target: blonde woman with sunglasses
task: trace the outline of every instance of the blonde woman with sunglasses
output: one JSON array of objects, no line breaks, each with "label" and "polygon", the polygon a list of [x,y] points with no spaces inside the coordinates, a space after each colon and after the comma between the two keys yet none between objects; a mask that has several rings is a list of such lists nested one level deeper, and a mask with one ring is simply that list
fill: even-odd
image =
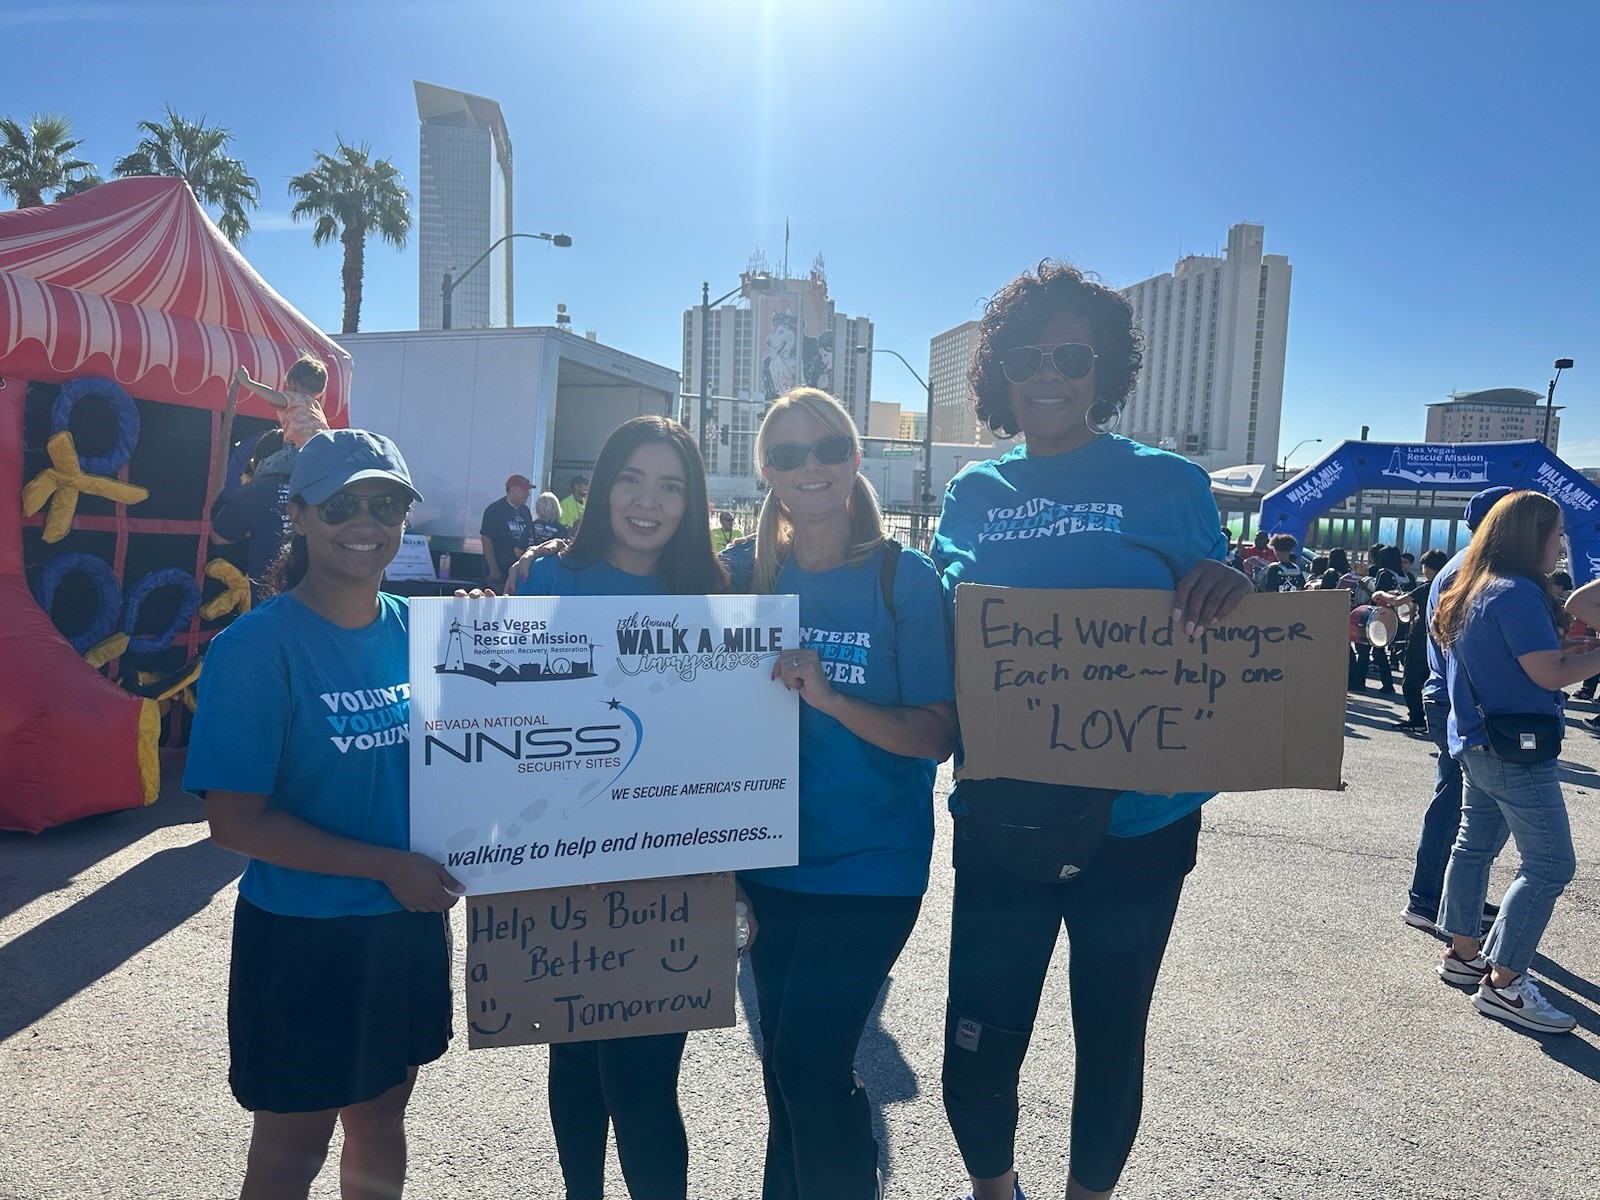
[{"label": "blonde woman with sunglasses", "polygon": [[763,1191],[766,1200],[872,1200],[880,1186],[868,1098],[852,1066],[868,1015],[915,924],[928,881],[933,836],[932,797],[937,762],[951,754],[955,736],[953,684],[938,576],[928,558],[886,539],[876,496],[860,472],[858,431],[842,406],[824,391],[805,388],[788,391],[770,407],[756,439],[756,456],[769,486],[754,541],[725,550],[735,590],[799,595],[801,646],[778,655],[772,678],[800,695],[800,844],[798,865],[740,874],[762,934],[749,951],[758,998],[769,1125]]}]

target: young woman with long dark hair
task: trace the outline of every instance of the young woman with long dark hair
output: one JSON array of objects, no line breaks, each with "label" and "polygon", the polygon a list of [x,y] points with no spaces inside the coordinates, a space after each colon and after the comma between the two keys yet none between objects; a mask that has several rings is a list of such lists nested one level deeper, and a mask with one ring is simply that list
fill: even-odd
[{"label": "young woman with long dark hair", "polygon": [[754,541],[723,552],[733,569],[735,590],[798,595],[802,645],[778,655],[773,677],[800,694],[799,864],[747,872],[740,875],[763,934],[750,954],[758,1000],[769,1127],[763,1189],[764,1200],[871,1200],[878,1191],[876,1146],[866,1092],[852,1068],[867,1018],[917,919],[928,881],[933,835],[932,801],[936,764],[950,754],[955,740],[954,689],[938,575],[927,557],[887,541],[873,488],[859,473],[859,436],[850,416],[832,395],[804,387],[787,393],[770,406],[756,438],[756,458],[769,485]]},{"label": "young woman with long dark hair", "polygon": [[[1570,1032],[1576,1021],[1544,998],[1528,971],[1556,901],[1577,869],[1570,825],[1557,768],[1565,689],[1600,670],[1600,648],[1570,653],[1561,644],[1567,621],[1549,578],[1562,548],[1562,508],[1544,494],[1521,490],[1497,501],[1477,529],[1458,570],[1437,602],[1432,632],[1444,655],[1450,700],[1449,751],[1462,767],[1464,785],[1460,823],[1446,871],[1438,926],[1451,940],[1436,970],[1445,982],[1475,989],[1471,1002],[1482,1013],[1540,1033]],[[1509,836],[1515,840],[1521,862],[1485,940],[1479,937],[1492,864]],[[1552,729],[1530,733],[1535,754],[1506,756],[1487,728],[1499,718],[1515,723],[1531,714]]]},{"label": "young woman with long dark hair", "polygon": [[[520,595],[696,595],[726,592],[728,574],[711,550],[704,467],[693,438],[681,424],[660,416],[640,416],[623,423],[609,436],[598,455],[584,517],[568,549],[558,553],[527,552],[517,565],[516,593]],[[550,1054],[549,1107],[568,1200],[601,1200],[608,1126],[615,1128],[619,1160],[632,1200],[686,1200],[688,1147],[676,1090],[686,1034],[673,1034],[552,1045]]]},{"label": "young woman with long dark hair", "polygon": [[420,1065],[443,1055],[452,1032],[446,913],[462,889],[442,865],[409,849],[407,600],[379,592],[382,574],[399,549],[406,513],[418,496],[399,450],[387,438],[360,430],[317,433],[299,451],[289,483],[292,536],[270,577],[282,592],[237,619],[213,640],[206,657],[184,779],[185,789],[204,798],[213,841],[248,857],[235,914],[228,1005],[230,1085],[240,1104],[255,1115],[242,1200],[304,1198],[323,1163],[336,1121],[345,1129],[340,1181],[345,1199],[400,1196],[406,1169],[404,1114]]}]

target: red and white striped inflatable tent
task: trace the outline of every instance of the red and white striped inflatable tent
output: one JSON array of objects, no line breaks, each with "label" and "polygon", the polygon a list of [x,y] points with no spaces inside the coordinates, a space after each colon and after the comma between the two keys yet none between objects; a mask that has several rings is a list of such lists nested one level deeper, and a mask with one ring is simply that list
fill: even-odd
[{"label": "red and white striped inflatable tent", "polygon": [[[48,206],[0,213],[0,494],[13,497],[11,512],[0,514],[0,775],[0,829],[36,831],[77,817],[150,803],[159,789],[158,740],[180,741],[204,645],[239,610],[210,533],[206,503],[230,380],[237,365],[277,387],[301,352],[315,352],[329,367],[323,408],[334,427],[348,425],[350,357],[279,296],[217,230],[182,179],[129,177]],[[247,392],[238,399],[234,435],[258,433],[275,421],[271,407]]]}]

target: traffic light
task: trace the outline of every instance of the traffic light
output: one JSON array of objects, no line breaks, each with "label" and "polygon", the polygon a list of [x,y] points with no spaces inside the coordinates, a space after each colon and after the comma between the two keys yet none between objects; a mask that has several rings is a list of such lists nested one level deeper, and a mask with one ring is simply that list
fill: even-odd
[{"label": "traffic light", "polygon": [[730,429],[726,426],[719,427],[719,440],[722,445],[730,445]]}]

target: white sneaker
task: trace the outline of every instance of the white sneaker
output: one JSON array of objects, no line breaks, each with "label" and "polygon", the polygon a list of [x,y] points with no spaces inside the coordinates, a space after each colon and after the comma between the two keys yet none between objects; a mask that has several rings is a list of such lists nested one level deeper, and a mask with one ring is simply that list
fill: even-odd
[{"label": "white sneaker", "polygon": [[1566,1033],[1572,1031],[1577,1022],[1573,1016],[1554,1007],[1542,995],[1532,978],[1525,973],[1504,987],[1494,987],[1486,975],[1480,983],[1472,1001],[1474,1007],[1484,1014],[1539,1033]]},{"label": "white sneaker", "polygon": [[1485,957],[1480,953],[1470,960],[1461,959],[1451,946],[1447,946],[1441,957],[1437,970],[1439,977],[1448,984],[1462,987],[1475,988],[1487,977],[1491,967]]}]

